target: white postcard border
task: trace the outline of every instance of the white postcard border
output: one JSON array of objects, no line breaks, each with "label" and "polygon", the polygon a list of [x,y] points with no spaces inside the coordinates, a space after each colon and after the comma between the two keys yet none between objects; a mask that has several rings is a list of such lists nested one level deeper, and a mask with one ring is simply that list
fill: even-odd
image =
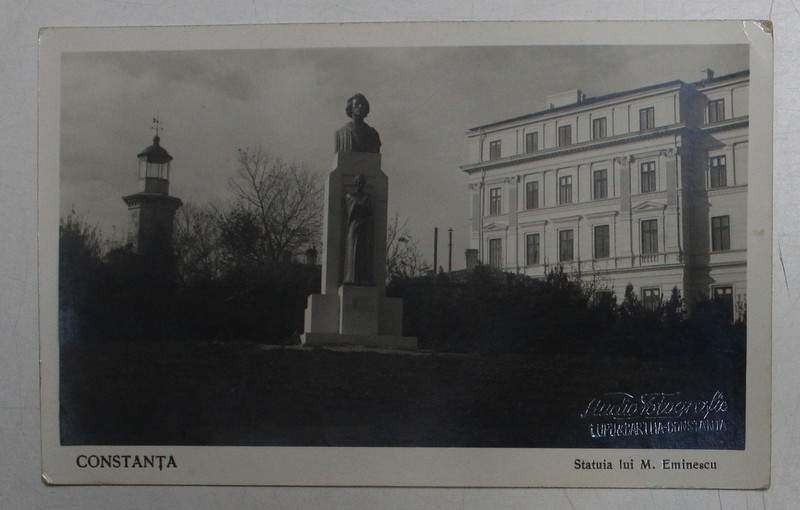
[{"label": "white postcard border", "polygon": [[[658,487],[763,488],[769,485],[770,446],[771,342],[772,185],[772,43],[770,25],[757,22],[677,22],[570,22],[382,23],[200,27],[44,29],[40,35],[39,143],[40,370],[41,381],[43,481],[52,484],[141,484],[515,487]],[[748,347],[746,423],[746,450],[738,451],[723,450],[407,448],[271,447],[61,446],[59,441],[58,358],[58,256],[60,105],[60,59],[63,52],[259,48],[265,47],[495,45],[532,44],[677,44],[750,44],[750,138],[748,200]],[[654,465],[664,459],[717,462],[717,471],[613,470],[577,471],[572,464],[575,458],[590,460],[649,459]],[[92,455],[154,455],[162,458],[163,469],[93,469],[80,466]]]}]

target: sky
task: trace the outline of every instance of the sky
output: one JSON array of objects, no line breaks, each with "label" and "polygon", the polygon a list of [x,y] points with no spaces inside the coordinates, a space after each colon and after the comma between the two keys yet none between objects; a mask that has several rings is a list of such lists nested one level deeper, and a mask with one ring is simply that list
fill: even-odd
[{"label": "sky", "polygon": [[430,264],[433,258],[433,228],[439,226],[439,263],[446,266],[447,228],[453,228],[453,270],[464,268],[464,252],[468,247],[469,198],[466,174],[458,167],[467,162],[467,128],[545,109],[545,96],[578,88],[591,97],[679,79],[689,82],[702,80],[709,66],[718,76],[748,69],[748,47],[743,45],[713,46],[530,46],[379,48],[269,49],[256,50],[65,53],[62,58],[61,109],[61,215],[74,212],[102,230],[104,237],[123,242],[127,234],[128,211],[121,197],[138,191],[136,155],[153,142],[152,118],[159,116],[161,145],[173,155],[170,194],[197,205],[230,198],[227,182],[236,172],[237,149],[263,148],[274,156],[306,165],[325,175],[332,169],[334,132],[348,121],[345,112],[347,98],[359,91],[369,99],[371,111],[366,121],[380,132],[383,171],[389,176],[389,215],[399,214]]}]

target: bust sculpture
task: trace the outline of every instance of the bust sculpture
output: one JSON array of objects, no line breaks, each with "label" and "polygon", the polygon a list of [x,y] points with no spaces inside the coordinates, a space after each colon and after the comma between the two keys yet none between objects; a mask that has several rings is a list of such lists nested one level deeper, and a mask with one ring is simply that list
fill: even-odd
[{"label": "bust sculpture", "polygon": [[372,220],[373,212],[370,196],[364,190],[366,179],[364,175],[358,175],[355,179],[356,191],[347,193],[345,198],[347,210],[347,225],[345,249],[344,278],[344,283],[359,284],[373,284],[372,258]]},{"label": "bust sculpture", "polygon": [[369,114],[370,108],[369,103],[363,94],[357,93],[348,99],[346,110],[347,114],[352,120],[347,124],[336,132],[335,141],[335,148],[336,152],[356,152],[379,153],[381,144],[380,138],[378,132],[373,128],[364,122],[364,118]]}]

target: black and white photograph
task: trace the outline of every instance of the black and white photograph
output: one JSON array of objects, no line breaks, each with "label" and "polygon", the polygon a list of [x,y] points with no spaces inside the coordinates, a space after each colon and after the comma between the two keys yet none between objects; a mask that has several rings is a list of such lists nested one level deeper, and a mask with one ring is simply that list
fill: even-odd
[{"label": "black and white photograph", "polygon": [[[674,28],[666,24],[469,25],[395,24],[260,27],[217,33],[181,28],[44,33],[40,139],[42,211],[42,366],[45,473],[56,483],[202,483],[283,485],[628,486],[759,487],[769,478],[769,385],[757,376],[769,371],[770,259],[771,164],[766,87],[771,87],[771,65],[738,23],[685,26],[686,39],[640,36]],[[225,476],[194,464],[242,458]],[[510,465],[507,478],[487,467],[500,462]],[[274,464],[255,475],[250,466]],[[325,470],[346,461],[350,469]]]}]

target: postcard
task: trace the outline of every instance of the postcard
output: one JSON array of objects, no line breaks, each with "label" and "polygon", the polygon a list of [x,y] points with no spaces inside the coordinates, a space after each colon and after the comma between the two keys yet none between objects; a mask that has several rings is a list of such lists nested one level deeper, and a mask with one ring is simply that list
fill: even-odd
[{"label": "postcard", "polygon": [[647,487],[764,488],[770,483],[772,41],[769,23],[750,21],[604,22],[378,23],[246,26],[43,29],[40,36],[39,184],[42,479],[49,484],[147,484],[468,487]]}]

